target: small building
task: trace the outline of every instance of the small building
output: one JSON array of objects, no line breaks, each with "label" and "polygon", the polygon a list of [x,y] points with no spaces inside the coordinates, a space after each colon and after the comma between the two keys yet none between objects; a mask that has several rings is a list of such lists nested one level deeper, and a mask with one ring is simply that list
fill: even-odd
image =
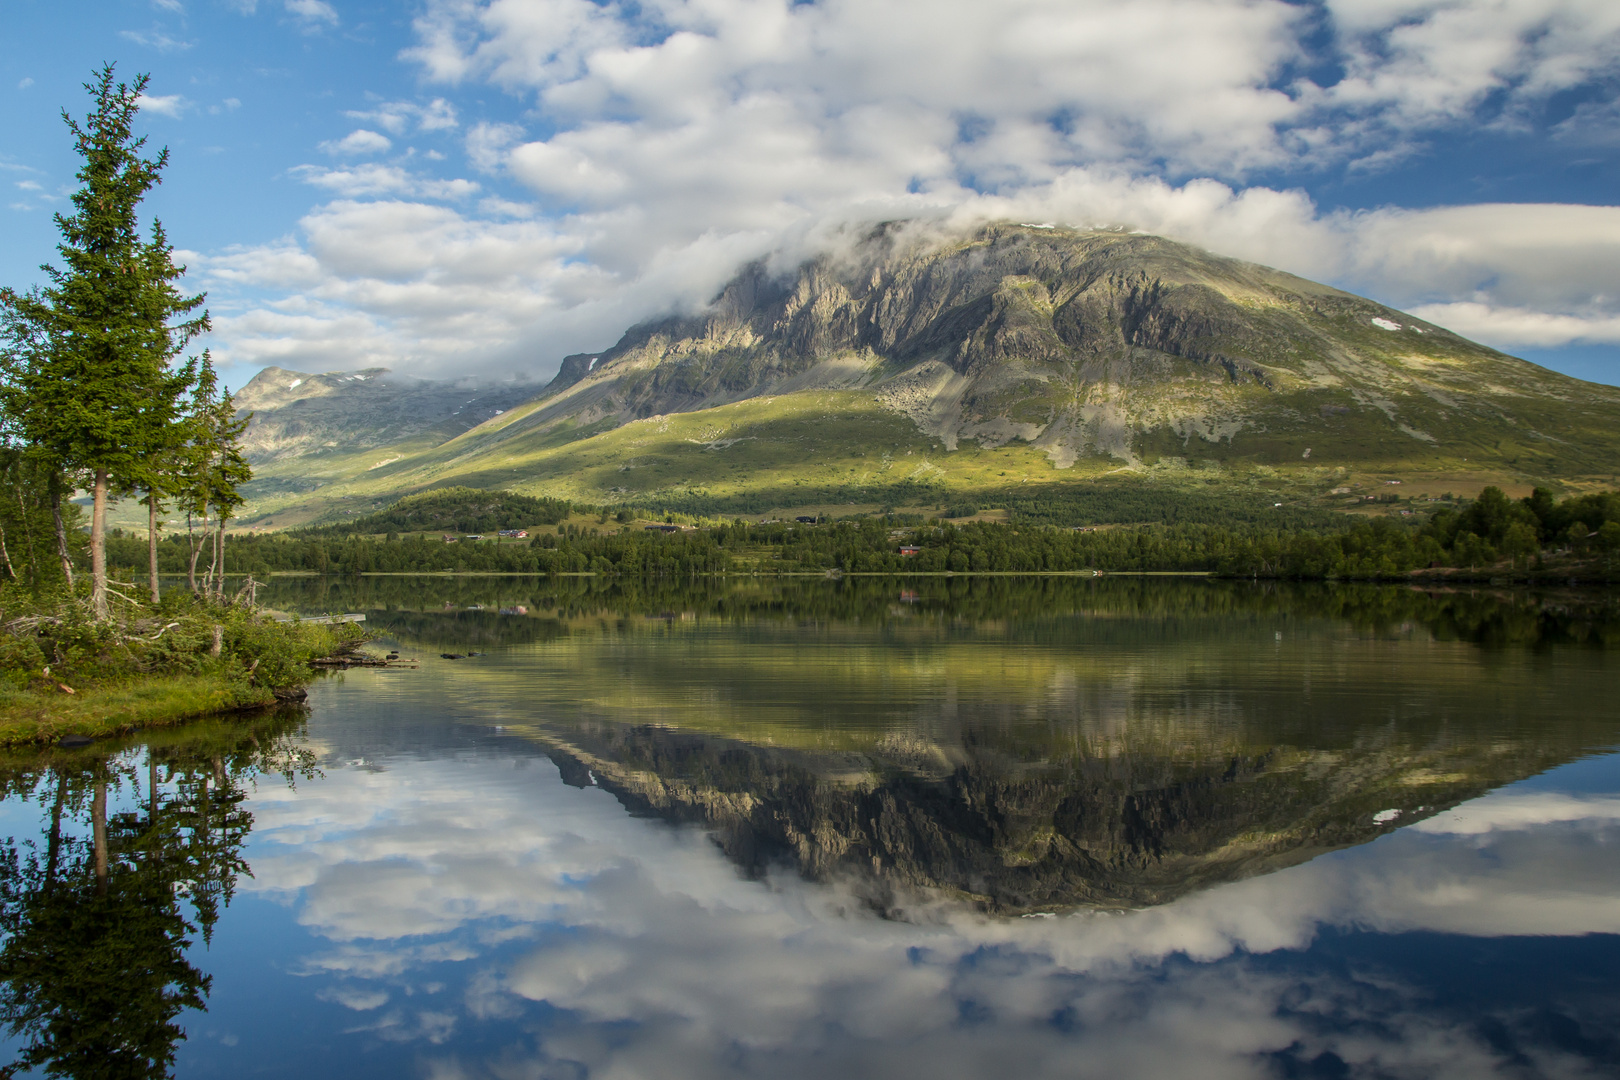
[{"label": "small building", "polygon": [[524,539],[528,538],[528,534],[526,530],[518,529],[507,529],[499,531],[499,536],[505,538]]},{"label": "small building", "polygon": [[818,521],[818,517],[811,515],[800,515],[795,518],[796,522],[807,524],[816,524]]},{"label": "small building", "polygon": [[899,553],[903,556],[914,556],[920,554],[921,548],[916,546],[904,545],[899,548]]},{"label": "small building", "polygon": [[480,541],[484,539],[483,534],[469,534],[463,537],[469,541]]},{"label": "small building", "polygon": [[448,534],[444,534],[442,538],[444,543],[449,544],[457,543],[457,538]]}]

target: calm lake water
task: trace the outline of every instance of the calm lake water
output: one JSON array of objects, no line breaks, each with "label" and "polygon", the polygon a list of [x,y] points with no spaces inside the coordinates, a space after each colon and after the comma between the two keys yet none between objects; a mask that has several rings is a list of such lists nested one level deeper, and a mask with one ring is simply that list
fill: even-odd
[{"label": "calm lake water", "polygon": [[514,1078],[847,1077],[1588,1077],[1620,1071],[1620,607],[1613,596],[1111,579],[980,579],[611,586],[582,579],[279,579],[262,600],[289,611],[365,611],[376,644],[422,660],[416,670],[353,670],[314,685],[306,708],[165,730],[111,745],[0,756],[4,1012],[14,1029],[0,1052],[45,1076]]}]

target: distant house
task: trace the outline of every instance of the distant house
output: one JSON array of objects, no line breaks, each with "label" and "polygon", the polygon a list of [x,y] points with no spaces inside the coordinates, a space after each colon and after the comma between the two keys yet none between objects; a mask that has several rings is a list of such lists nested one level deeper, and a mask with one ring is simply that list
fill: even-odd
[{"label": "distant house", "polygon": [[818,517],[811,515],[810,516],[802,515],[796,517],[795,520],[800,523],[811,524],[816,524],[818,521]]},{"label": "distant house", "polygon": [[442,538],[444,543],[449,544],[457,543],[457,538],[447,534],[444,534]]},{"label": "distant house", "polygon": [[899,548],[899,553],[903,556],[914,556],[920,554],[921,548],[916,546],[904,545]]},{"label": "distant house", "polygon": [[525,539],[529,536],[526,530],[518,529],[507,529],[499,531],[499,536],[505,538]]},{"label": "distant house", "polygon": [[480,541],[484,539],[483,534],[469,534],[463,537],[469,541]]},{"label": "distant house", "polygon": [[673,524],[654,524],[645,526],[644,527],[646,531],[656,531],[668,533],[672,533],[681,531],[681,527]]}]

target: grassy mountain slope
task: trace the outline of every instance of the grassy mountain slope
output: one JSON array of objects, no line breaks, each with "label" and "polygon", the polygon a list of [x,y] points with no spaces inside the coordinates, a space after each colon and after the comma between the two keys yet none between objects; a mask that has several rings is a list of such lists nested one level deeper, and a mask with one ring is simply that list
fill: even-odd
[{"label": "grassy mountain slope", "polygon": [[1579,486],[1614,482],[1620,442],[1620,390],[1558,375],[1349,293],[1149,235],[1000,225],[949,242],[910,240],[902,230],[878,231],[853,251],[809,262],[786,276],[749,266],[703,314],[643,324],[602,355],[569,357],[546,392],[436,446],[404,442],[329,461],[329,484],[315,501],[260,486],[254,508],[278,525],[365,509],[404,492],[454,483],[594,501],[650,500],[698,490],[717,497],[760,492],[782,508],[814,500],[873,505],[909,498],[905,481],[957,493],[1116,476],[1199,489],[1267,478],[1268,488],[1314,498],[1338,487],[1396,477],[1464,491],[1485,484]]}]

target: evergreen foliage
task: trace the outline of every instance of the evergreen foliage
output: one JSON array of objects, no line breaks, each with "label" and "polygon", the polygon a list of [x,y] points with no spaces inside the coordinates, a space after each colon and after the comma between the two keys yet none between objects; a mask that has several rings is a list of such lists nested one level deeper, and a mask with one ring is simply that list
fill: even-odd
[{"label": "evergreen foliage", "polygon": [[[236,490],[251,474],[236,442],[246,422],[236,419],[229,394],[218,389],[209,358],[181,360],[185,347],[210,326],[202,295],[185,295],[177,285],[183,274],[160,221],[143,236],[138,204],[160,180],[169,152],[142,157],[145,140],[132,130],[148,76],[121,84],[108,64],[86,86],[94,104],[83,122],[63,114],[82,162],[71,214],[57,214],[61,266],[44,265],[46,285],[24,292],[0,288],[0,456],[0,481],[5,490],[0,522],[0,581],[25,587],[37,597],[75,585],[76,512],[62,497],[76,487],[88,485],[94,495],[88,541],[91,610],[99,621],[111,619],[105,540],[108,499],[141,491],[149,509],[149,566],[154,566],[162,501],[172,497],[215,523],[215,566],[223,573],[224,524],[241,499]],[[48,506],[57,564],[49,569],[41,553],[49,544],[40,508]],[[22,540],[17,558],[6,538]],[[158,599],[155,574],[150,587],[154,604]]]},{"label": "evergreen foliage", "polygon": [[[1522,570],[1544,553],[1559,552],[1584,566],[1583,574],[1607,577],[1620,546],[1620,494],[1610,493],[1556,502],[1544,491],[1516,503],[1491,487],[1460,511],[1444,510],[1423,526],[1401,524],[1396,518],[1338,518],[1338,529],[1308,530],[1256,525],[1163,524],[1077,529],[974,521],[960,524],[945,520],[922,525],[892,517],[876,517],[821,524],[732,522],[666,532],[615,523],[584,526],[568,524],[524,542],[443,542],[438,536],[394,535],[382,540],[358,535],[245,536],[236,539],[237,567],[249,573],[302,572],[337,574],[438,571],[673,576],[734,572],[957,573],[1037,573],[1082,571],[1205,572],[1232,576],[1306,579],[1391,577],[1420,569],[1450,567],[1496,574],[1499,565]],[[159,554],[164,570],[182,571],[185,548],[170,541]],[[136,541],[115,539],[113,551],[132,566],[142,553]]]},{"label": "evergreen foliage", "polygon": [[347,523],[302,530],[303,535],[324,535],[427,531],[454,533],[484,533],[560,523],[570,512],[570,504],[564,500],[526,496],[499,490],[483,490],[465,487],[451,487],[405,496],[386,509]]},{"label": "evergreen foliage", "polygon": [[195,380],[194,364],[173,364],[190,340],[210,327],[202,295],[184,296],[175,285],[185,270],[175,265],[162,223],[154,222],[148,239],[141,236],[137,205],[160,179],[168,157],[166,149],[149,159],[139,156],[145,142],[131,130],[148,77],[115,84],[113,65],[107,65],[87,85],[95,106],[82,124],[63,112],[83,162],[77,174],[81,187],[73,194],[74,214],[56,214],[63,267],[43,266],[49,284],[21,295],[9,290],[1,294],[13,347],[2,401],[27,443],[49,454],[64,474],[87,473],[95,495],[91,532],[92,605],[102,618],[108,609],[103,539],[107,499],[114,491],[150,487],[185,394]]}]

